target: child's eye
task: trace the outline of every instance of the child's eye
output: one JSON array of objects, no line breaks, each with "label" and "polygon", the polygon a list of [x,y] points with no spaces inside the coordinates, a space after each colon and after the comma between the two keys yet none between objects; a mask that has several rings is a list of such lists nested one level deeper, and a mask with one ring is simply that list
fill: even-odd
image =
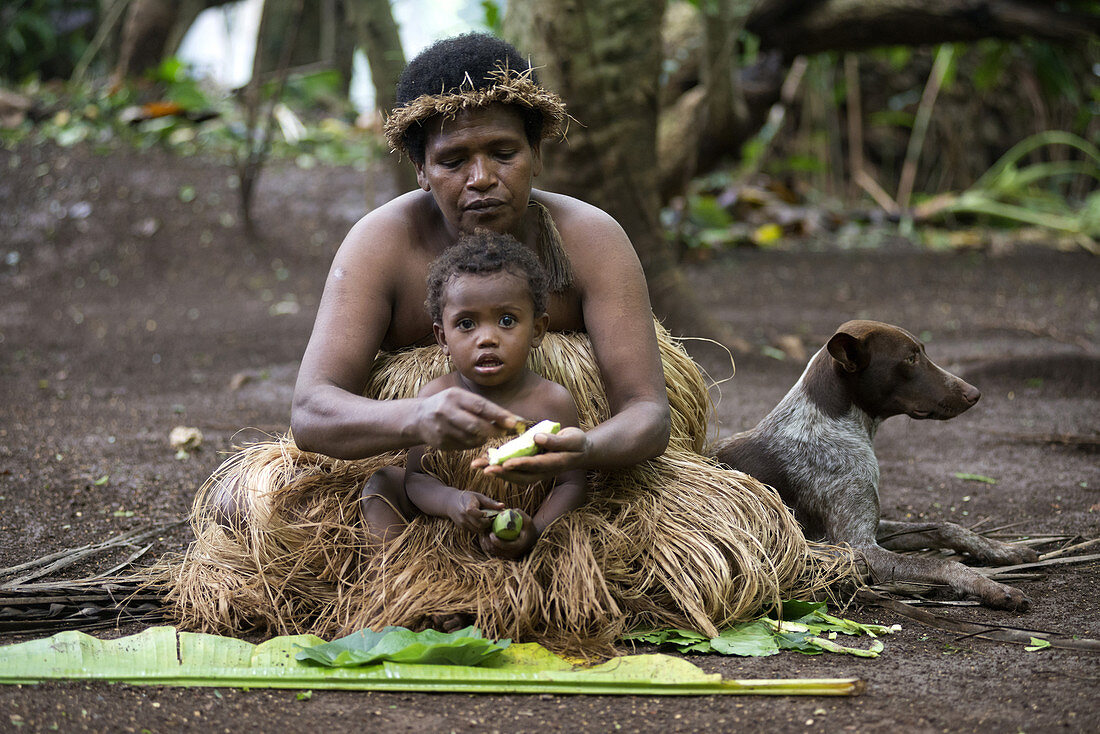
[{"label": "child's eye", "polygon": [[509,314],[506,314],[501,317],[499,321],[500,325],[507,328],[515,325],[516,321],[515,317]]},{"label": "child's eye", "polygon": [[462,331],[466,331],[474,328],[474,322],[470,319],[467,318],[459,320],[456,324],[457,328]]}]

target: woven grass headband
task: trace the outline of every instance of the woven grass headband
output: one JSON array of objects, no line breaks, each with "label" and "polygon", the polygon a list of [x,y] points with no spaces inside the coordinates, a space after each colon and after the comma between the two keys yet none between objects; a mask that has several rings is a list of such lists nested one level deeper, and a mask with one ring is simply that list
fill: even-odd
[{"label": "woven grass headband", "polygon": [[542,139],[564,137],[568,119],[564,103],[558,95],[543,88],[533,80],[533,68],[520,72],[501,65],[485,77],[492,82],[488,87],[476,88],[469,74],[457,91],[431,95],[422,95],[395,109],[385,122],[384,131],[391,149],[409,155],[404,134],[412,124],[420,124],[432,117],[440,115],[452,120],[460,111],[484,108],[493,104],[516,105],[539,111],[543,118]]}]

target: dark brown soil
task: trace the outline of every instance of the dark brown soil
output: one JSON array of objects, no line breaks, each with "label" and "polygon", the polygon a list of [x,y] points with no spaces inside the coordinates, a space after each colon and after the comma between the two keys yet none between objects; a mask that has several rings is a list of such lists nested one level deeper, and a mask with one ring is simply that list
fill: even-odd
[{"label": "dark brown soil", "polygon": [[[301,170],[275,163],[264,173],[257,201],[262,243],[249,246],[235,220],[236,196],[229,167],[210,161],[119,150],[110,155],[26,146],[0,153],[0,511],[0,567],[108,537],[117,531],[184,517],[194,491],[232,444],[287,426],[293,382],[331,255],[351,223],[363,213],[363,175],[349,169]],[[879,250],[741,251],[692,268],[691,278],[715,312],[760,347],[792,335],[813,352],[843,320],[862,316],[897,323],[926,338],[930,356],[984,390],[978,407],[949,423],[889,420],[878,437],[885,515],[1005,526],[1020,535],[1099,536],[1100,476],[1095,443],[1100,430],[1100,259],[1087,254],[1021,246],[942,254],[896,244]],[[1052,649],[1028,653],[1020,646],[954,636],[878,610],[849,610],[853,618],[903,624],[878,660],[787,653],[765,659],[695,657],[703,668],[736,678],[857,676],[868,681],[866,694],[852,698],[649,698],[379,694],[317,691],[305,702],[292,691],[211,690],[66,683],[0,688],[0,729],[27,731],[202,731],[359,729],[396,731],[759,730],[782,731],[1094,731],[1100,708],[1100,656]],[[1034,605],[1022,615],[965,607],[942,611],[948,616],[1100,638],[1096,563],[1056,568],[1043,579],[1020,584]],[[725,432],[756,422],[796,380],[803,362],[754,356],[739,360],[737,377],[724,385],[719,413]],[[185,461],[175,458],[167,436],[174,425],[198,426],[206,437],[202,450]],[[729,372],[711,346],[692,346],[716,379]],[[188,537],[184,527],[166,534],[153,552],[183,549]],[[961,480],[956,472],[991,476],[997,484]]]}]

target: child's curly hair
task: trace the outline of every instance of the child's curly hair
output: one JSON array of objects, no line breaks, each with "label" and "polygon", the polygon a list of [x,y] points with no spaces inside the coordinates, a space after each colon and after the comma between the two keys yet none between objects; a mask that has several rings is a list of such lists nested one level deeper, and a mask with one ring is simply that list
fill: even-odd
[{"label": "child's curly hair", "polygon": [[526,280],[536,316],[545,312],[548,298],[548,276],[535,255],[510,235],[480,229],[471,234],[462,236],[456,244],[448,249],[431,264],[427,280],[428,293],[425,303],[433,322],[441,323],[445,288],[452,279],[463,274],[487,275],[506,271]]}]

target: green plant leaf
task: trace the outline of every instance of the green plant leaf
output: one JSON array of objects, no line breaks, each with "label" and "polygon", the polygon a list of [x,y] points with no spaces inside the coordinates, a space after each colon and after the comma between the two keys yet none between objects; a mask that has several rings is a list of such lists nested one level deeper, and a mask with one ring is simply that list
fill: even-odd
[{"label": "green plant leaf", "polygon": [[954,476],[959,479],[966,481],[971,481],[989,484],[996,484],[997,480],[984,475],[960,472],[956,472]]},{"label": "green plant leaf", "polygon": [[636,630],[623,635],[621,639],[628,641],[644,642],[650,644],[659,645],[668,641],[669,636],[672,630]]},{"label": "green plant leaf", "polygon": [[771,627],[759,621],[753,621],[724,631],[717,637],[710,639],[710,645],[714,651],[726,655],[751,656],[756,657],[775,655],[781,650]]},{"label": "green plant leaf", "polygon": [[483,638],[480,630],[473,626],[451,633],[444,633],[433,630],[414,632],[402,627],[387,627],[379,632],[364,630],[333,641],[302,649],[295,656],[297,660],[308,660],[330,667],[344,667],[376,664],[385,661],[406,663],[474,666],[485,662],[512,644],[510,640],[492,641]]},{"label": "green plant leaf", "polygon": [[826,651],[830,652],[854,655],[860,657],[878,657],[879,653],[884,649],[884,645],[881,640],[876,639],[872,641],[870,647],[866,649],[844,646],[830,640],[819,637],[809,637],[808,641]]},{"label": "green plant leaf", "polygon": [[782,617],[776,615],[777,609],[773,608],[767,615],[773,619],[779,619],[804,622],[804,618],[811,615],[817,611],[824,611],[827,607],[826,602],[815,602],[795,600],[782,601]]},{"label": "green plant leaf", "polygon": [[1025,647],[1025,650],[1029,652],[1033,652],[1048,648],[1051,646],[1050,641],[1042,638],[1031,637],[1030,642],[1031,644]]},{"label": "green plant leaf", "polygon": [[296,660],[295,651],[323,642],[313,635],[280,636],[259,645],[214,635],[177,632],[173,627],[153,627],[133,636],[102,641],[83,633],[68,630],[48,638],[0,647],[0,684],[33,683],[45,680],[99,680],[151,685],[200,686],[220,688],[280,688],[300,691],[322,689],[482,693],[534,693],[616,695],[708,695],[712,694],[819,695],[853,695],[865,688],[859,679],[734,680],[707,673],[682,658],[660,655],[621,656],[592,667],[579,667],[535,644],[515,644],[502,651],[495,663],[481,666],[444,666],[387,662],[369,667],[329,668]]},{"label": "green plant leaf", "polygon": [[874,658],[884,648],[880,640],[874,640],[869,649],[847,647],[833,641],[837,634],[876,637],[900,631],[900,625],[888,626],[862,623],[829,615],[824,602],[784,601],[782,605],[783,620],[776,619],[777,609],[773,608],[767,615],[723,631],[718,637],[708,639],[700,633],[689,630],[644,630],[627,635],[624,639],[671,645],[682,653],[693,652],[748,656],[769,656],[784,650],[792,650],[805,654],[820,654],[826,651]]},{"label": "green plant leaf", "polygon": [[775,639],[780,650],[793,650],[803,654],[812,655],[822,654],[826,651],[813,644],[810,640],[812,636],[808,633],[780,633],[775,635]]}]

